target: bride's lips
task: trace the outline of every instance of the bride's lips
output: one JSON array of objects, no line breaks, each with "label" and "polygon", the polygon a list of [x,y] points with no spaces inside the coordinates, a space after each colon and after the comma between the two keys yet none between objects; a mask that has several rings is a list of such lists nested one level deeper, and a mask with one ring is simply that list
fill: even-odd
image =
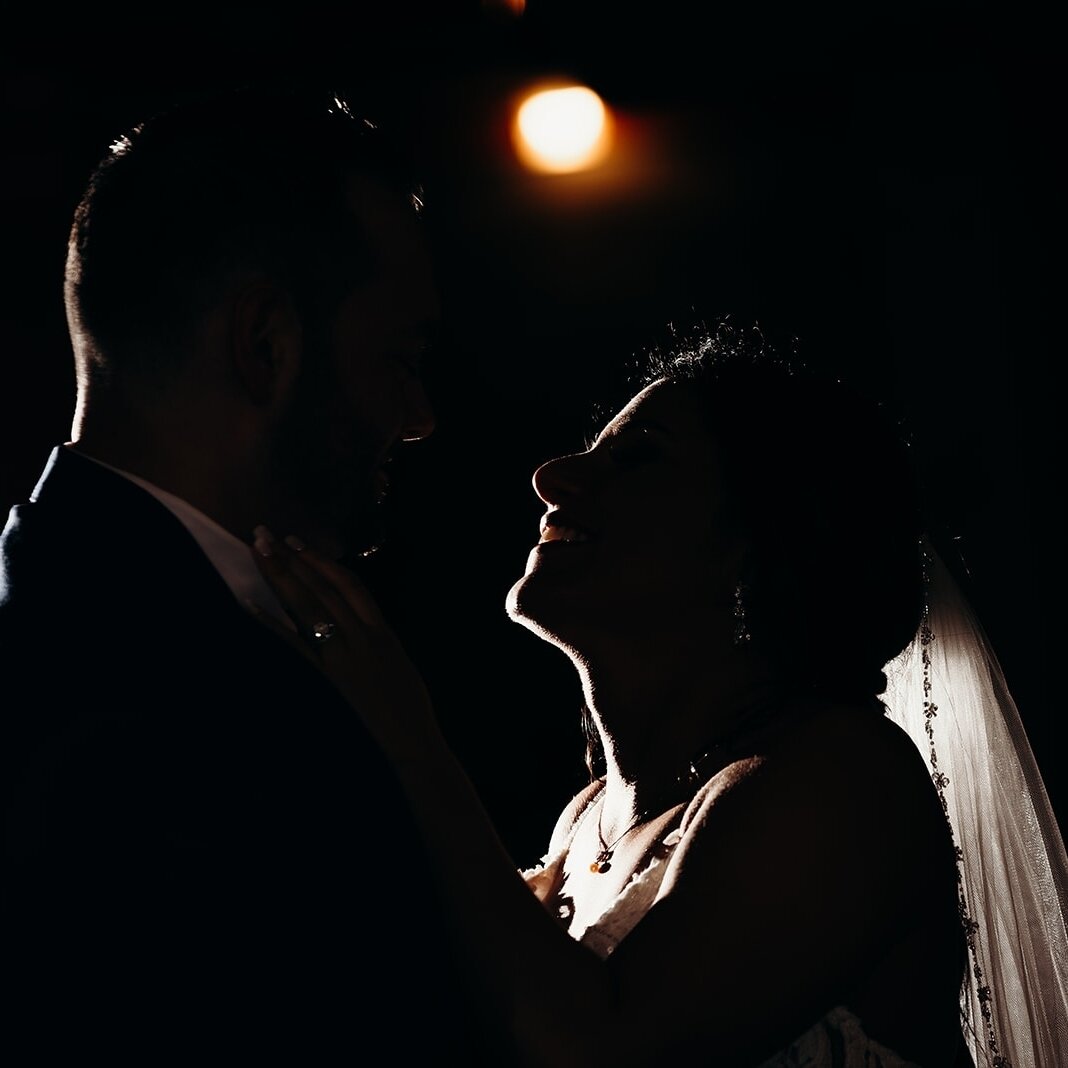
[{"label": "bride's lips", "polygon": [[548,546],[555,550],[566,546],[571,547],[583,544],[587,544],[596,539],[590,527],[574,516],[558,509],[544,514],[540,522],[540,536],[537,548],[544,551]]}]

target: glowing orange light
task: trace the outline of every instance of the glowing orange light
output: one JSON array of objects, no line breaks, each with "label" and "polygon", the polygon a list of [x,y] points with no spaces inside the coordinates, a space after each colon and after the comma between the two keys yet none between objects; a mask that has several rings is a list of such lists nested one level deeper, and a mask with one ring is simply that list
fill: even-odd
[{"label": "glowing orange light", "polygon": [[608,152],[611,140],[610,115],[600,97],[591,89],[577,84],[539,90],[528,95],[516,109],[512,129],[513,144],[521,161],[532,169],[547,173],[567,173],[590,168],[602,160]]}]

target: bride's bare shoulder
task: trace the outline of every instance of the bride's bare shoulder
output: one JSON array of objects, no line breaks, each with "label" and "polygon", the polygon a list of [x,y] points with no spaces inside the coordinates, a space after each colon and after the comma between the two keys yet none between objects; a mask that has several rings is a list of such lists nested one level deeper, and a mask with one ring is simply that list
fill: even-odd
[{"label": "bride's bare shoulder", "polygon": [[723,836],[744,841],[759,825],[777,848],[789,851],[792,843],[820,841],[830,832],[840,846],[850,844],[845,853],[885,854],[888,843],[919,859],[943,848],[944,822],[931,776],[922,754],[905,732],[878,710],[830,702],[814,706],[793,720],[757,752],[734,763],[707,782],[692,801],[683,828],[695,832],[694,842],[715,841]]},{"label": "bride's bare shoulder", "polygon": [[896,784],[895,794],[919,789],[926,795],[930,789],[930,777],[922,755],[906,732],[890,719],[879,706],[826,701],[813,703],[790,721],[766,749],[764,762],[769,774],[798,775],[810,778],[813,790],[825,783],[834,790],[846,784],[860,788],[864,778],[886,779]]}]

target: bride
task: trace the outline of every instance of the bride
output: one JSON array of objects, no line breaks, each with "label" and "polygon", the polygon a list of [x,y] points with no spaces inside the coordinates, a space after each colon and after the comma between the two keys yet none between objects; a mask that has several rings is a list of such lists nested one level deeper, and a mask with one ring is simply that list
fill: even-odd
[{"label": "bride", "polygon": [[[300,647],[328,674],[390,757],[432,850],[459,944],[485,1012],[487,1043],[502,1065],[656,1065],[680,1060],[717,1065],[951,1066],[971,1063],[1048,1065],[1063,1036],[1064,981],[1063,846],[1031,764],[1022,782],[1044,818],[1019,845],[1038,874],[1026,928],[1046,930],[1026,951],[1039,962],[1021,1011],[1001,1016],[988,988],[1004,978],[989,954],[998,933],[977,910],[1011,911],[1018,880],[1001,899],[979,893],[966,867],[989,863],[940,764],[951,752],[934,732],[937,634],[932,625],[932,571],[908,452],[882,407],[793,366],[726,329],[656,361],[639,390],[586,450],[545,463],[534,475],[534,489],[545,505],[539,540],[507,599],[510,618],[563,651],[580,675],[589,724],[591,781],[560,814],[540,864],[518,873],[437,727],[426,688],[356,575],[299,543],[258,530],[254,556],[306,639]],[[1052,986],[1060,996],[1047,1023],[1041,1002]]]}]

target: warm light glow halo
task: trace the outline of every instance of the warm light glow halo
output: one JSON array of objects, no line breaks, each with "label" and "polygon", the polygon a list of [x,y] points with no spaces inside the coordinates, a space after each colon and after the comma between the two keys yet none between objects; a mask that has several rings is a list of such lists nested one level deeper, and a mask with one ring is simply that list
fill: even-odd
[{"label": "warm light glow halo", "polygon": [[514,109],[512,121],[512,138],[517,155],[528,168],[545,173],[567,173],[589,168],[600,162],[607,153],[610,142],[611,115],[600,96],[589,87],[576,83],[560,82],[531,88],[526,91]]}]

